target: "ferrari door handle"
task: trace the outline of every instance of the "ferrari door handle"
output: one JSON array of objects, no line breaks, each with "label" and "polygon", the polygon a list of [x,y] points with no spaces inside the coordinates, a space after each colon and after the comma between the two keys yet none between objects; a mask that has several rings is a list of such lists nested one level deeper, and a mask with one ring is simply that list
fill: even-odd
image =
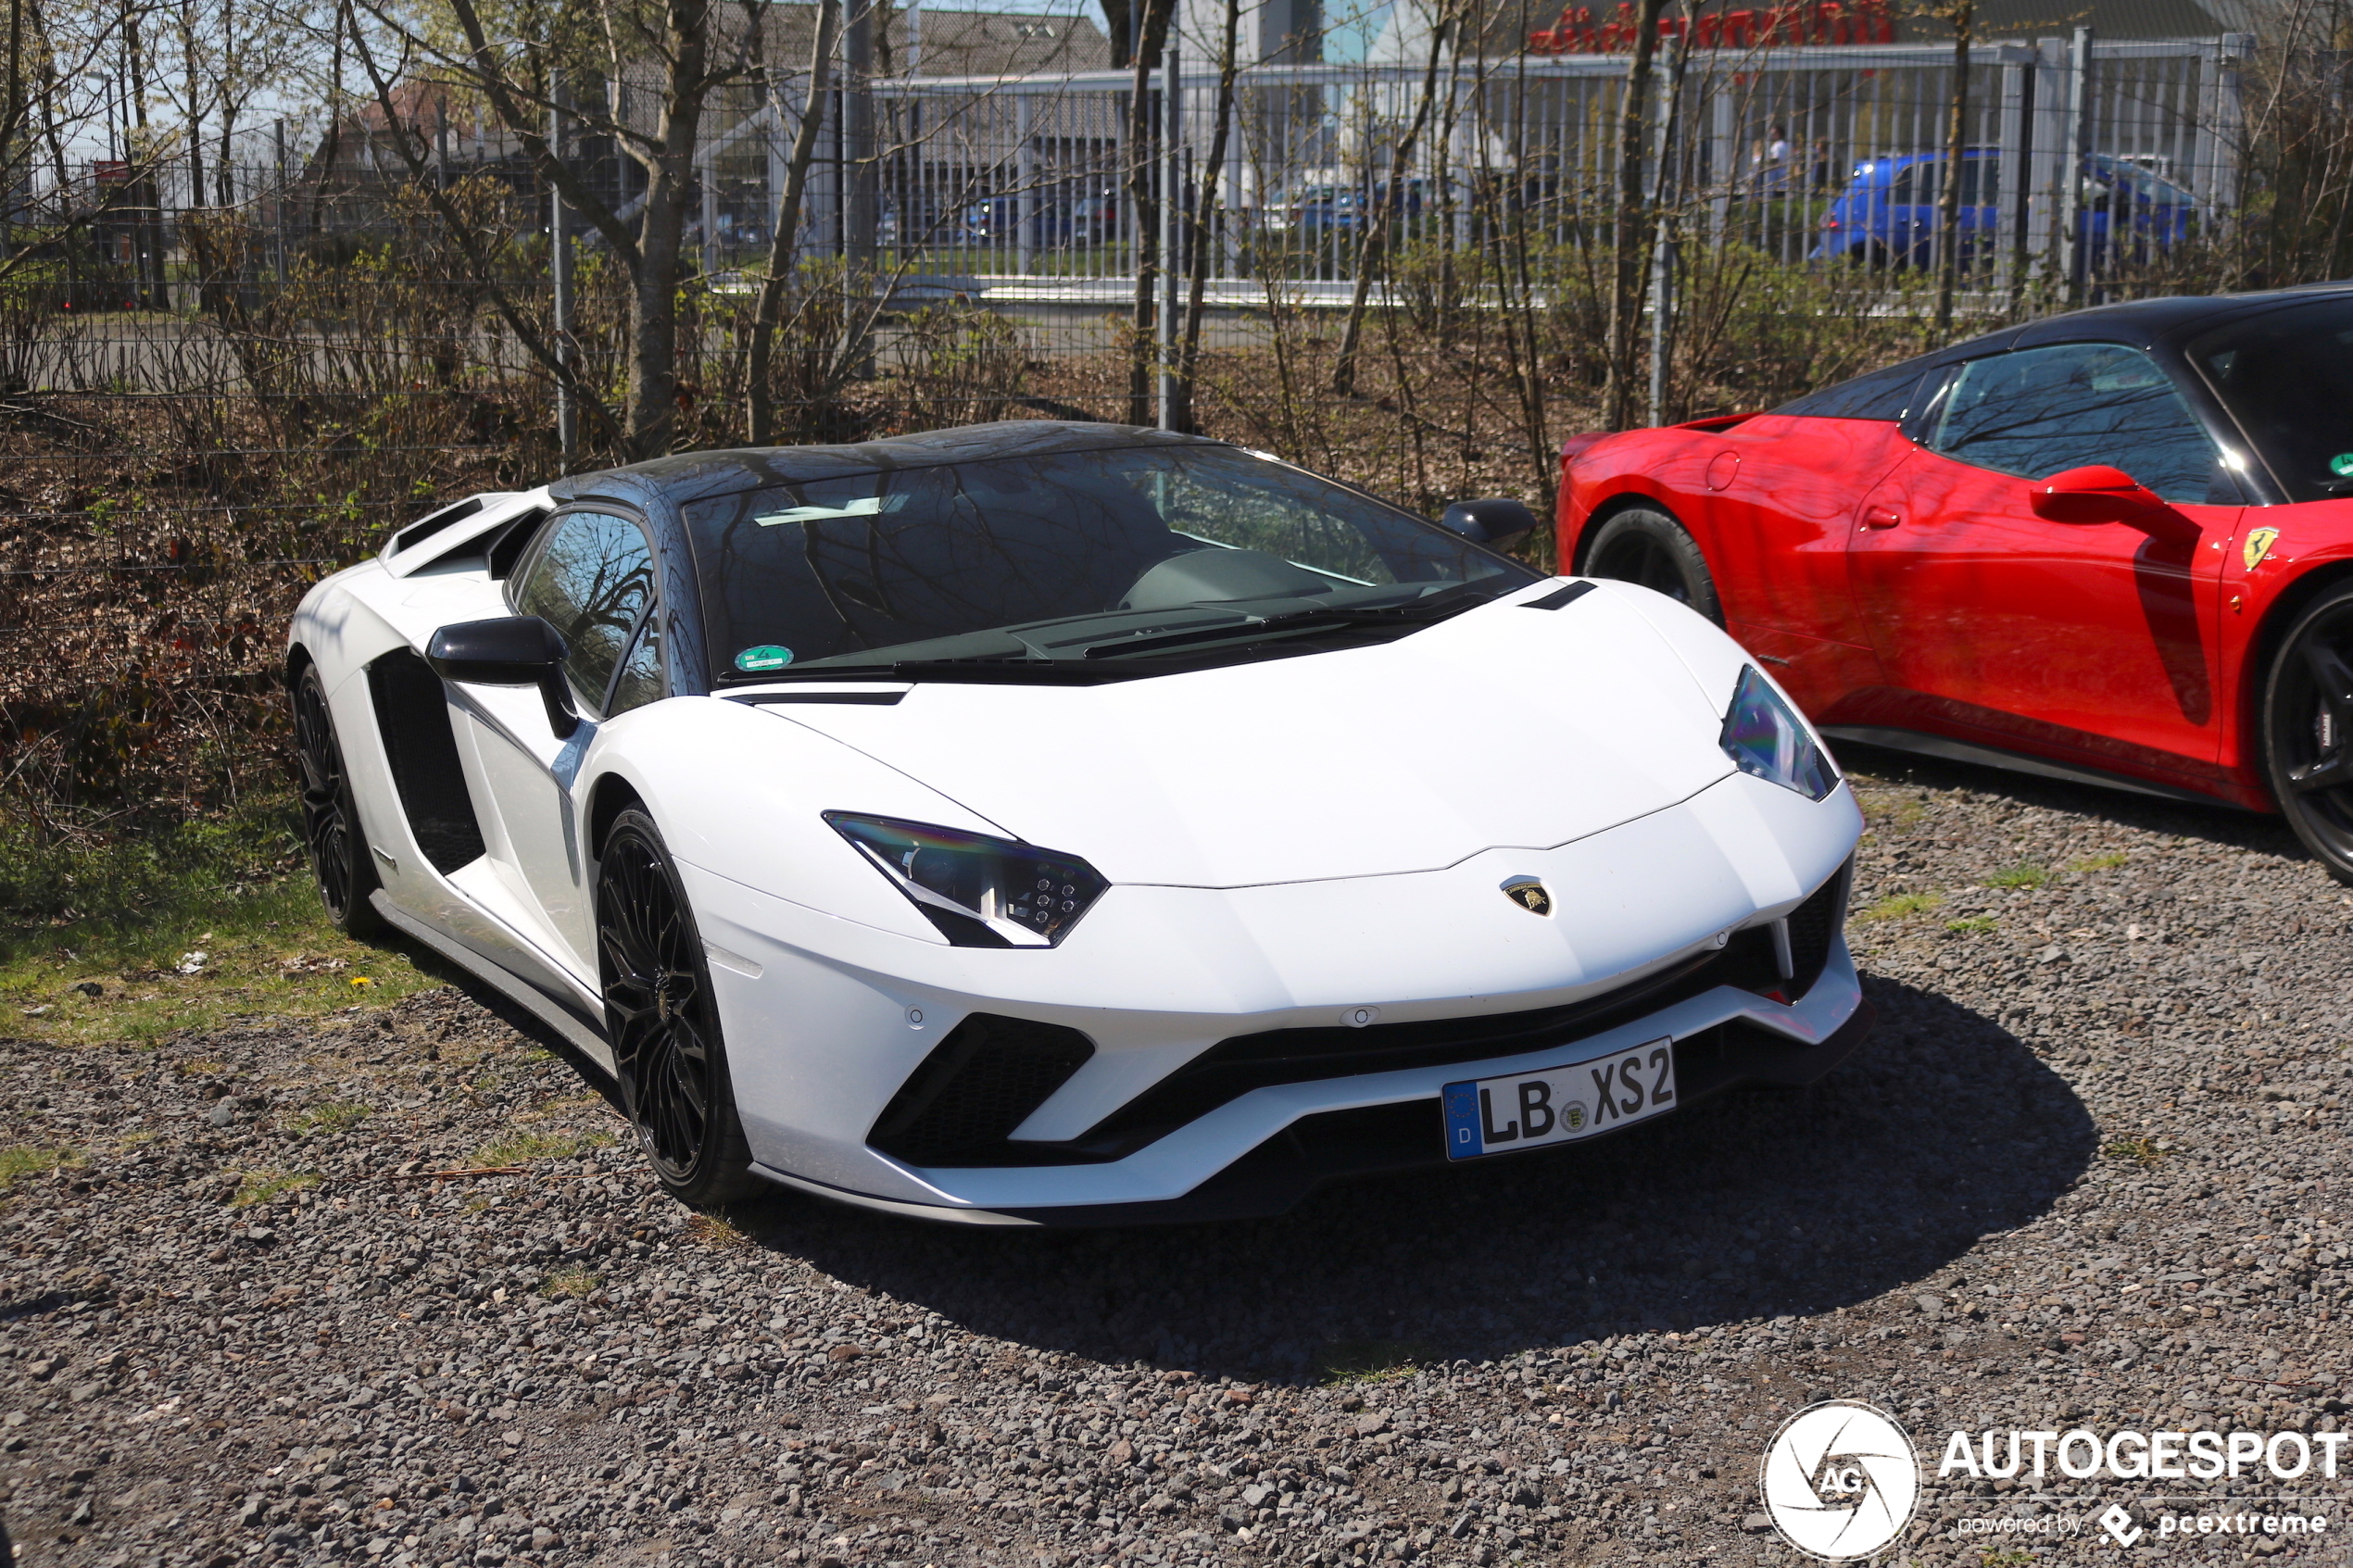
[{"label": "ferrari door handle", "polygon": [[1902,513],[1896,509],[1882,506],[1866,506],[1862,518],[1863,525],[1868,531],[1897,527],[1902,521]]}]

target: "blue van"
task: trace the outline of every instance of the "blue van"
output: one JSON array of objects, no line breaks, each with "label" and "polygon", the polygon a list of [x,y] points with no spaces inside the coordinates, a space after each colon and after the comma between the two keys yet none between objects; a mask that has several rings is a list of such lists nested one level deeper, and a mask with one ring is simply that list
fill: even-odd
[{"label": "blue van", "polygon": [[[1850,183],[1823,215],[1812,259],[1849,259],[1888,266],[1926,266],[1933,261],[1944,154],[1919,153],[1881,157],[1855,165]],[[2193,194],[2133,161],[2095,153],[2085,157],[2081,213],[2086,262],[2096,267],[2106,256],[2120,220],[2136,253],[2171,245],[2190,233],[2198,211]],[[1963,264],[2004,230],[2000,207],[2001,151],[1995,148],[1969,148],[1963,154],[1958,219]]]}]

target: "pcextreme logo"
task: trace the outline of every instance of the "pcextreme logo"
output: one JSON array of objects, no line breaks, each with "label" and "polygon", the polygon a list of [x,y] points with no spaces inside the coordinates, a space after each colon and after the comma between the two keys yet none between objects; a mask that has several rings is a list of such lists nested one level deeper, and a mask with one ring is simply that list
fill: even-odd
[{"label": "pcextreme logo", "polygon": [[1870,1556],[1894,1540],[1910,1522],[1918,1500],[1920,1468],[1908,1436],[1888,1414],[1864,1402],[1840,1399],[1821,1402],[1802,1410],[1783,1424],[1766,1451],[1761,1473],[1761,1489],[1768,1517],[1784,1540],[1798,1550],[1821,1561],[1838,1562]]}]

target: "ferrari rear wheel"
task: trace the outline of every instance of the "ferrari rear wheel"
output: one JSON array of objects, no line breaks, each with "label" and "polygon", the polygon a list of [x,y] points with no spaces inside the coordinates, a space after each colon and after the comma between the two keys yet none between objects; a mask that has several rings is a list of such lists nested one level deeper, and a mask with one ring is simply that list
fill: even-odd
[{"label": "ferrari rear wheel", "polygon": [[1688,532],[1672,516],[1653,508],[1636,507],[1611,515],[1595,534],[1585,557],[1584,575],[1631,582],[1653,589],[1692,608],[1721,627],[1724,618],[1714,582],[1702,552]]},{"label": "ferrari rear wheel", "polygon": [[321,901],[330,921],[347,935],[363,940],[380,934],[384,924],[368,897],[380,884],[360,824],[322,681],[315,665],[307,665],[296,681],[292,694],[305,844]]},{"label": "ferrari rear wheel", "polygon": [[2291,629],[2266,679],[2262,714],[2264,759],[2276,801],[2296,835],[2336,880],[2353,884],[2353,586],[2324,596],[2306,610]]},{"label": "ferrari rear wheel", "polygon": [[625,1110],[663,1190],[694,1208],[714,1207],[752,1196],[765,1185],[755,1175],[734,1099],[718,1013],[698,935],[671,858],[651,817],[634,808],[622,812],[607,836],[599,861],[596,909],[604,1008]]}]

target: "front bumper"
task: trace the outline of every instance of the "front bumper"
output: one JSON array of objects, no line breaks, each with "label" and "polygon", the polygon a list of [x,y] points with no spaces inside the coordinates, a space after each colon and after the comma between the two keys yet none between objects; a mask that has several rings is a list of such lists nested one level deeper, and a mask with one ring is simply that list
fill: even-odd
[{"label": "front bumper", "polygon": [[[1837,880],[1861,824],[1847,791],[1818,803],[1737,774],[1677,806],[1553,850],[1494,850],[1436,872],[1239,889],[1116,886],[1059,950],[998,952],[926,944],[820,914],[691,866],[682,867],[709,951],[739,1107],[756,1161],[776,1181],[872,1207],[964,1223],[1105,1224],[1277,1211],[1332,1176],[1433,1163],[1443,1158],[1437,1098],[1445,1083],[1579,1063],[1671,1034],[1688,1059],[1686,1101],[1741,1081],[1805,1082],[1830,1069],[1869,1028],[1851,960],[1819,894]],[[997,1079],[980,1086],[1014,1101],[984,1147],[903,1116],[910,1092],[954,1057],[968,1021],[1079,1040],[1076,1060],[1041,1066],[1051,1081],[1026,1099]],[[1754,964],[1770,922],[1815,921],[1814,959],[1802,985],[1776,987]],[[1538,875],[1560,897],[1554,917],[1532,916],[1498,891],[1514,875]]]},{"label": "front bumper", "polygon": [[[1003,1217],[1040,1225],[1073,1227],[1188,1223],[1263,1217],[1287,1211],[1321,1185],[1335,1181],[1437,1168],[1451,1163],[1442,1151],[1443,1116],[1435,1097],[1302,1117],[1185,1196],[1173,1199],[1004,1210]],[[1736,1020],[1679,1043],[1677,1115],[1693,1103],[1743,1084],[1801,1086],[1822,1077],[1852,1055],[1873,1027],[1876,1010],[1860,1000],[1845,1022],[1824,1039],[1807,1045]],[[1529,1152],[1536,1157],[1580,1146],[1565,1144]]]}]

